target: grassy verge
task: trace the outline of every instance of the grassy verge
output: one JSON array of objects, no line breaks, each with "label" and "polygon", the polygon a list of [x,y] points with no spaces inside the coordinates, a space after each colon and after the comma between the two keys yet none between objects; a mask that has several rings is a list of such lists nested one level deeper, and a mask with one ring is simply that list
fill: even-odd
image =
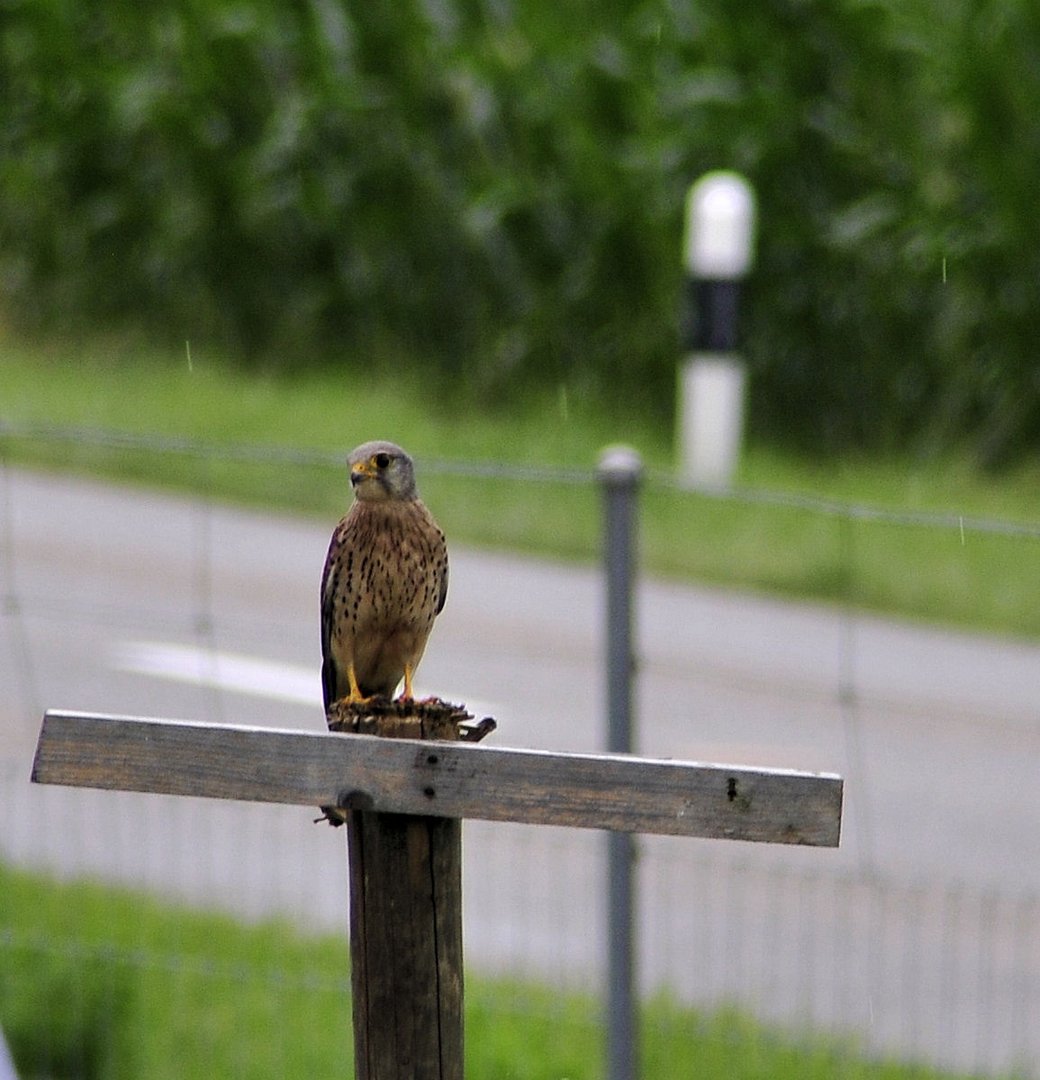
[{"label": "grassy verge", "polygon": [[[219,450],[206,456],[94,447],[66,441],[0,439],[0,449],[8,459],[95,473],[335,519],[348,499],[344,471],[327,466],[224,459],[218,448],[241,444],[341,452],[365,439],[384,435],[402,442],[422,461],[481,462],[591,470],[601,447],[617,440],[637,445],[654,471],[671,465],[670,431],[623,410],[608,418],[554,392],[496,410],[476,406],[462,387],[452,402],[433,398],[422,384],[374,366],[355,365],[289,379],[249,375],[195,350],[182,356],[140,354],[119,347],[33,348],[0,342],[0,420],[96,428],[198,440]],[[841,602],[911,617],[1033,637],[1040,636],[1040,609],[1033,599],[1040,574],[1040,540],[1035,536],[1004,536],[974,529],[973,517],[1040,522],[1040,465],[993,477],[981,476],[960,462],[830,460],[813,464],[753,445],[744,457],[734,500],[680,492],[661,482],[646,485],[641,548],[647,570],[666,576]],[[420,476],[424,494],[454,541],[581,559],[593,558],[598,547],[599,501],[592,485],[462,475],[427,468]],[[759,489],[901,513],[946,513],[954,516],[944,527],[829,514],[740,498]]]},{"label": "grassy verge", "polygon": [[[58,883],[0,866],[0,1020],[23,1078],[65,1076],[88,1080],[146,1077],[156,1080],[203,1076],[209,1080],[348,1075],[351,1059],[348,958],[342,938],[306,936],[278,922],[246,926],[220,916],[185,911],[121,889],[82,883]],[[838,1075],[855,1080],[930,1080],[944,1074],[918,1068],[869,1063],[856,1057],[851,1047],[820,1041],[794,1043],[731,1011],[704,1016],[661,998],[644,1010],[642,1051],[645,1074],[663,1080],[702,1076],[820,1080]],[[602,1032],[597,1004],[589,995],[560,993],[532,984],[470,976],[467,983],[466,1074],[473,1080],[595,1080],[602,1075]]]}]

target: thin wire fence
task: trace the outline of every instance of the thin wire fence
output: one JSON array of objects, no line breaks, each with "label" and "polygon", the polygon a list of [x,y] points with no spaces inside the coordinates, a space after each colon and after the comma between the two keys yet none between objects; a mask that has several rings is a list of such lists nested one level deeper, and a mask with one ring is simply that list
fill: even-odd
[{"label": "thin wire fence", "polygon": [[[89,449],[119,450],[166,455],[181,455],[202,460],[285,466],[344,468],[347,453],[278,445],[208,443],[184,437],[114,431],[105,429],[10,421],[0,417],[0,444],[5,440],[69,446],[79,450]],[[837,500],[796,493],[747,488],[689,487],[671,471],[652,469],[645,475],[650,486],[682,493],[695,490],[699,496],[735,504],[772,506],[861,521],[1040,539],[1040,522],[1026,522],[949,512],[897,511],[865,503]],[[595,482],[595,469],[436,458],[422,459],[423,474],[586,486]]]},{"label": "thin wire fence", "polygon": [[[893,818],[890,773],[909,725],[982,728],[987,741],[1009,740],[1034,773],[1040,747],[1036,705],[1040,681],[1020,678],[1040,656],[1029,644],[979,645],[988,678],[1023,688],[989,710],[992,685],[976,685],[965,661],[974,642],[940,641],[954,651],[933,670],[915,654],[873,679],[878,654],[919,645],[905,636],[889,647],[875,636],[875,620],[846,605],[818,624],[796,605],[780,632],[749,639],[771,608],[737,624],[711,595],[686,619],[704,627],[704,655],[690,662],[682,641],[646,626],[645,709],[664,713],[694,684],[705,727],[713,711],[761,710],[765,724],[790,725],[794,764],[823,752],[794,725],[817,714],[820,745],[830,739],[848,777],[845,851],[824,864],[805,851],[645,838],[639,842],[638,957],[646,1014],[643,1033],[704,1042],[726,1009],[757,1019],[759,1041],[837,1040],[841,1055],[900,1059],[969,1074],[1040,1076],[1040,896],[1027,847],[1017,875],[1001,870],[1001,829],[979,812],[978,872],[959,880],[932,866],[954,834],[938,823]],[[290,519],[274,521],[221,506],[211,495],[152,497],[91,481],[69,481],[18,468],[4,458],[0,463],[0,704],[0,863],[66,880],[89,878],[141,890],[172,904],[229,913],[247,924],[277,916],[301,934],[345,935],[346,887],[342,837],[295,810],[80,790],[33,788],[26,782],[41,709],[52,707],[297,726],[320,723],[312,567],[322,557],[327,530]],[[465,827],[465,916],[467,960],[475,980],[508,979],[494,1007],[564,1025],[565,997],[603,984],[603,836],[472,822]],[[106,971],[113,1001],[127,990],[111,972],[165,973],[187,1003],[198,983],[223,986],[228,1010],[257,988],[284,1008],[265,1036],[285,1040],[280,1075],[314,1075],[295,1045],[294,1010],[339,1010],[347,1028],[346,978],[244,959],[230,964],[181,941],[157,940],[150,920],[121,907],[122,929],[65,916],[56,937],[7,918],[0,899],[0,971],[31,953],[33,970],[69,972],[83,992]],[[600,662],[595,611],[596,573],[563,570],[546,588],[574,605],[574,634],[542,626],[532,590],[503,562],[474,566],[473,621],[508,622],[499,657],[467,638],[459,675],[452,664],[463,630],[446,624],[446,657],[429,656],[438,676],[477,696],[498,693],[518,665],[518,681],[543,680],[571,722],[530,731],[558,749],[582,748],[599,737],[596,700],[584,728],[576,695]],[[187,440],[0,424],[0,453],[15,440],[92,454],[191,456],[217,470],[230,462],[293,483],[324,484],[344,455],[275,448],[201,446]],[[830,519],[1031,541],[1040,538],[1040,525],[947,514],[905,514],[769,492],[713,492],[721,504],[777,507]],[[593,472],[422,461],[422,473],[593,489]],[[90,1077],[90,1049],[66,1069],[61,1031],[54,1032],[49,1059],[33,1063],[35,1072]],[[940,735],[935,768],[962,790],[972,781],[974,763],[957,760]],[[11,1032],[32,989],[0,980],[0,1022]],[[681,727],[668,736],[647,729],[648,752],[679,753],[694,736]],[[902,864],[885,862],[894,830],[924,834]],[[688,600],[664,584],[649,586],[643,604],[656,611]],[[733,733],[733,752],[778,752],[757,735]],[[842,543],[839,575],[855,575],[863,544]],[[651,473],[648,488],[682,496],[672,476]],[[520,716],[526,703],[520,695],[495,701]],[[520,989],[517,979],[555,991],[548,997]],[[300,551],[298,575],[284,553]],[[486,678],[476,675],[476,658],[490,665]],[[251,1076],[243,1043],[239,1074]]]}]

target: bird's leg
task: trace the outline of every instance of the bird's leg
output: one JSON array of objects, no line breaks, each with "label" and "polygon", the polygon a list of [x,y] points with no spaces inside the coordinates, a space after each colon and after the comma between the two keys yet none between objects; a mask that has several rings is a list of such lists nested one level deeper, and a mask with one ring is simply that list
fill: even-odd
[{"label": "bird's leg", "polygon": [[359,686],[353,662],[348,665],[348,672],[349,693],[345,701],[349,704],[356,704],[369,700],[362,692]]},{"label": "bird's leg", "polygon": [[[413,670],[411,665],[406,664],[404,674],[404,686],[401,694],[397,700],[403,702],[414,702],[414,697],[412,679]],[[435,696],[431,696],[424,698],[420,704],[434,704],[441,703],[441,700]]]},{"label": "bird's leg", "polygon": [[404,670],[404,686],[401,694],[398,700],[407,701],[413,700],[412,675],[412,666],[406,663]]}]

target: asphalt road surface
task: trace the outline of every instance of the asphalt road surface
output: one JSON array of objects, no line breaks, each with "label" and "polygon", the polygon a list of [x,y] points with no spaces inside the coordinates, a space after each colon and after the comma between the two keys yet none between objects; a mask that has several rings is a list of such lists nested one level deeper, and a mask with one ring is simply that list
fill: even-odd
[{"label": "asphalt road surface", "polygon": [[[640,973],[646,989],[668,986],[690,1001],[735,1001],[781,1023],[856,1034],[869,1048],[971,1069],[1040,1062],[1040,923],[1031,898],[1040,894],[1040,646],[857,616],[835,608],[644,580],[637,597],[637,749],[648,756],[838,772],[847,778],[842,845],[838,851],[671,839],[640,840]],[[343,834],[311,823],[308,810],[29,786],[28,774],[43,707],[319,729],[317,588],[331,524],[232,509],[88,481],[7,469],[0,481],[0,857],[67,875],[89,873],[253,917],[277,911],[315,928],[346,925]],[[417,679],[417,694],[434,693],[498,718],[497,745],[593,751],[605,745],[602,586],[598,570],[452,548],[451,588]],[[532,973],[560,984],[597,977],[603,946],[601,834],[471,822],[465,832],[467,961],[478,968]]]}]

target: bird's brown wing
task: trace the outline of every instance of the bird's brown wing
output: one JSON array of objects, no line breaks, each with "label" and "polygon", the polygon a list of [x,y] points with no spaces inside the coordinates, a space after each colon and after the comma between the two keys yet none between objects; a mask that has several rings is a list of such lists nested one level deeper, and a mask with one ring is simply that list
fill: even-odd
[{"label": "bird's brown wing", "polygon": [[342,522],[334,533],[329,547],[323,570],[320,603],[320,628],[322,663],[321,670],[321,678],[324,706],[327,713],[331,705],[339,696],[338,688],[340,680],[340,673],[332,651],[332,629],[335,604],[335,578],[338,568],[338,556],[341,544]]},{"label": "bird's brown wing", "polygon": [[439,587],[439,594],[435,612],[436,616],[441,613],[445,605],[448,591],[449,569],[446,552],[445,559]]}]

